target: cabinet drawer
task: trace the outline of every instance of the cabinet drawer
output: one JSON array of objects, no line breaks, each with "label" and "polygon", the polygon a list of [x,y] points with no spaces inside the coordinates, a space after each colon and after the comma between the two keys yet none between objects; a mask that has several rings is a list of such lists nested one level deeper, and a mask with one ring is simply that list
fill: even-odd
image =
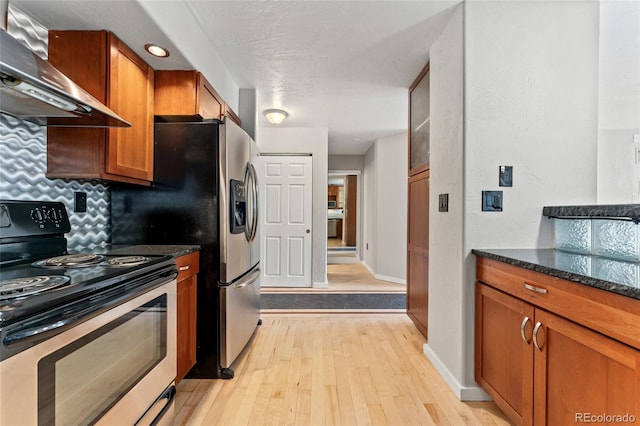
[{"label": "cabinet drawer", "polygon": [[178,269],[178,274],[177,281],[180,282],[185,279],[199,272],[199,252],[193,252],[186,255],[178,257],[176,260],[176,264]]},{"label": "cabinet drawer", "polygon": [[640,300],[612,293],[569,281],[490,259],[479,257],[477,261],[477,280],[526,301],[536,306],[554,313],[639,349],[640,349]]}]

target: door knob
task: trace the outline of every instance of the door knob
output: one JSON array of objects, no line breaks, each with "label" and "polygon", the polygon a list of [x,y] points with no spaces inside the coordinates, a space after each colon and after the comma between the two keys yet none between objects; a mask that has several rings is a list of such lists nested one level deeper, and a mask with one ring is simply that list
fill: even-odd
[{"label": "door knob", "polygon": [[309,234],[310,233],[310,229],[306,229],[306,233]]}]

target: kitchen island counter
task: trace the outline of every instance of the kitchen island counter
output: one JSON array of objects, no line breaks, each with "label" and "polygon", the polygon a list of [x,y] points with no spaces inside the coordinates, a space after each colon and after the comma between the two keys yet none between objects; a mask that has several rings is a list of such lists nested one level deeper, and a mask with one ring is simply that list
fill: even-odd
[{"label": "kitchen island counter", "polygon": [[502,262],[566,280],[633,298],[640,299],[640,264],[636,262],[631,262],[606,258],[598,256],[586,255],[565,252],[553,249],[475,249],[471,252],[477,256]]}]

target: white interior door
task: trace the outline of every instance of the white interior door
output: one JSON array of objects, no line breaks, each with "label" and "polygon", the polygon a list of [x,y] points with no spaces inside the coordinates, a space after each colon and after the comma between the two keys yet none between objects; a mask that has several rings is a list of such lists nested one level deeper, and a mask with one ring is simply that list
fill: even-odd
[{"label": "white interior door", "polygon": [[312,207],[312,156],[280,156],[268,155],[260,157],[258,174],[260,185],[260,202],[262,271],[262,287],[311,287]]}]

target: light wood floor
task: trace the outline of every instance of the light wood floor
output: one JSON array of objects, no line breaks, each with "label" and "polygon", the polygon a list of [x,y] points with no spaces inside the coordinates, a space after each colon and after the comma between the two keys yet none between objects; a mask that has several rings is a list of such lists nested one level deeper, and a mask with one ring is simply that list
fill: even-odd
[{"label": "light wood floor", "polygon": [[178,386],[175,425],[263,425],[280,424],[309,426],[330,425],[379,425],[458,424],[503,425],[510,424],[493,403],[463,403],[456,398],[422,352],[424,339],[405,314],[363,315],[346,314],[316,315],[306,314],[276,315],[262,314],[263,325],[259,327],[248,351],[242,355],[235,367],[236,378],[229,380],[183,380]]},{"label": "light wood floor", "polygon": [[346,247],[346,243],[340,238],[328,238],[327,240],[327,244],[328,248],[335,247]]},{"label": "light wood floor", "polygon": [[328,281],[329,285],[327,289],[307,288],[267,287],[262,287],[260,292],[265,293],[283,292],[286,293],[303,293],[307,292],[324,293],[336,292],[339,293],[374,293],[378,292],[387,293],[406,293],[406,285],[385,281],[375,279],[362,264],[328,264],[327,269]]}]

